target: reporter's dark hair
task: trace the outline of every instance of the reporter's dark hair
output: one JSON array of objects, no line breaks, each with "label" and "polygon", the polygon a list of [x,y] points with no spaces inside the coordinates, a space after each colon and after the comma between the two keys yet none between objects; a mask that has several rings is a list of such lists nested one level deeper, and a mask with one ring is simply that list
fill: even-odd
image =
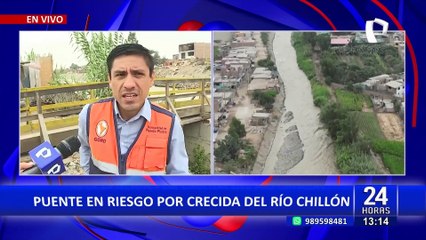
[{"label": "reporter's dark hair", "polygon": [[132,43],[128,44],[124,44],[116,46],[110,53],[107,58],[107,61],[108,73],[111,78],[111,71],[113,62],[117,57],[135,55],[143,57],[149,69],[149,76],[152,77],[152,75],[154,68],[154,61],[152,56],[151,55],[149,50],[141,45],[139,44]]}]

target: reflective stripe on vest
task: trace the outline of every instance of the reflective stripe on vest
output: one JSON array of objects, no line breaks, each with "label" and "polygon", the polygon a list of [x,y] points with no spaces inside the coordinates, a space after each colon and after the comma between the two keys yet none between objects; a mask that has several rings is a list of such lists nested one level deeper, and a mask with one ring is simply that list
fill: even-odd
[{"label": "reflective stripe on vest", "polygon": [[[126,173],[135,175],[144,174],[165,174],[166,168],[174,120],[174,115],[166,110],[151,103],[151,120],[145,122],[143,128],[127,151],[127,153],[122,156],[127,157],[124,161],[126,168]],[[101,170],[108,173],[119,174],[119,161],[121,156],[118,141],[114,116],[114,101],[112,100],[102,101],[92,104],[89,115],[89,126],[88,137],[92,155],[93,164]]]}]

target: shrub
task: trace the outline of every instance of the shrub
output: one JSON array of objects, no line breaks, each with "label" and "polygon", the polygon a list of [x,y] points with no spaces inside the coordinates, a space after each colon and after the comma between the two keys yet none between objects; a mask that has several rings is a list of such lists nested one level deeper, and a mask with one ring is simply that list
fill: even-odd
[{"label": "shrub", "polygon": [[269,56],[268,55],[267,59],[263,59],[258,61],[257,64],[258,66],[267,68],[271,71],[276,71],[277,69],[274,62],[271,60]]},{"label": "shrub", "polygon": [[326,104],[321,110],[320,117],[320,119],[325,125],[329,131],[330,135],[332,139],[336,139],[339,131],[340,131],[340,121],[344,119],[346,116],[346,112],[341,109],[336,103]]},{"label": "shrub", "polygon": [[269,110],[272,109],[273,105],[275,101],[275,97],[277,94],[278,93],[274,90],[270,90],[266,92],[259,91],[255,91],[253,95],[253,99],[256,100],[258,100],[260,105],[262,105],[265,109]]},{"label": "shrub", "polygon": [[193,150],[193,158],[189,165],[190,172],[194,174],[209,174],[210,172],[210,156],[206,153],[204,148],[199,145],[197,145]]},{"label": "shrub", "polygon": [[322,107],[326,105],[328,102],[328,98],[327,98],[323,96],[317,96],[319,97],[314,97],[314,105],[318,107]]},{"label": "shrub", "polygon": [[351,144],[355,142],[358,138],[358,129],[359,129],[354,119],[349,116],[347,116],[339,122],[339,128],[340,128],[337,134],[337,142],[340,143],[347,144]]},{"label": "shrub", "polygon": [[338,168],[342,174],[373,174],[377,173],[377,171],[374,163],[371,159],[370,155],[364,153],[359,151],[350,145],[336,145],[336,162]]},{"label": "shrub", "polygon": [[313,79],[315,76],[315,71],[314,64],[311,58],[312,52],[312,47],[311,42],[304,42],[304,36],[303,37],[301,33],[293,33],[292,36],[293,47],[295,48],[297,57],[297,62],[299,67],[305,74],[309,80]]},{"label": "shrub", "polygon": [[330,97],[330,94],[326,86],[324,86],[314,81],[312,81],[311,85],[314,102],[315,106],[320,107],[325,106],[326,102],[327,104]]}]

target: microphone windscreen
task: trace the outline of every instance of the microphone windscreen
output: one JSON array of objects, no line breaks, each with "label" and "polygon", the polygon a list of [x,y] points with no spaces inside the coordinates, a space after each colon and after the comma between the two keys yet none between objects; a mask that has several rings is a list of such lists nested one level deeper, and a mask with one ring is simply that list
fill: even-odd
[{"label": "microphone windscreen", "polygon": [[56,148],[59,152],[61,155],[63,159],[67,158],[73,154],[73,153],[78,151],[81,144],[77,136],[71,136],[73,137],[69,137],[61,141],[56,147]]}]

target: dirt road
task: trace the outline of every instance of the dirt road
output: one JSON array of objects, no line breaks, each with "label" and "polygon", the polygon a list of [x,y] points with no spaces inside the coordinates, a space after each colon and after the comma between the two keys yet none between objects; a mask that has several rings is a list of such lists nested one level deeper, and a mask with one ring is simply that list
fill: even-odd
[{"label": "dirt road", "polygon": [[404,128],[403,123],[399,117],[394,113],[378,113],[377,116],[381,128],[387,140],[388,139],[389,140],[404,141]]}]

